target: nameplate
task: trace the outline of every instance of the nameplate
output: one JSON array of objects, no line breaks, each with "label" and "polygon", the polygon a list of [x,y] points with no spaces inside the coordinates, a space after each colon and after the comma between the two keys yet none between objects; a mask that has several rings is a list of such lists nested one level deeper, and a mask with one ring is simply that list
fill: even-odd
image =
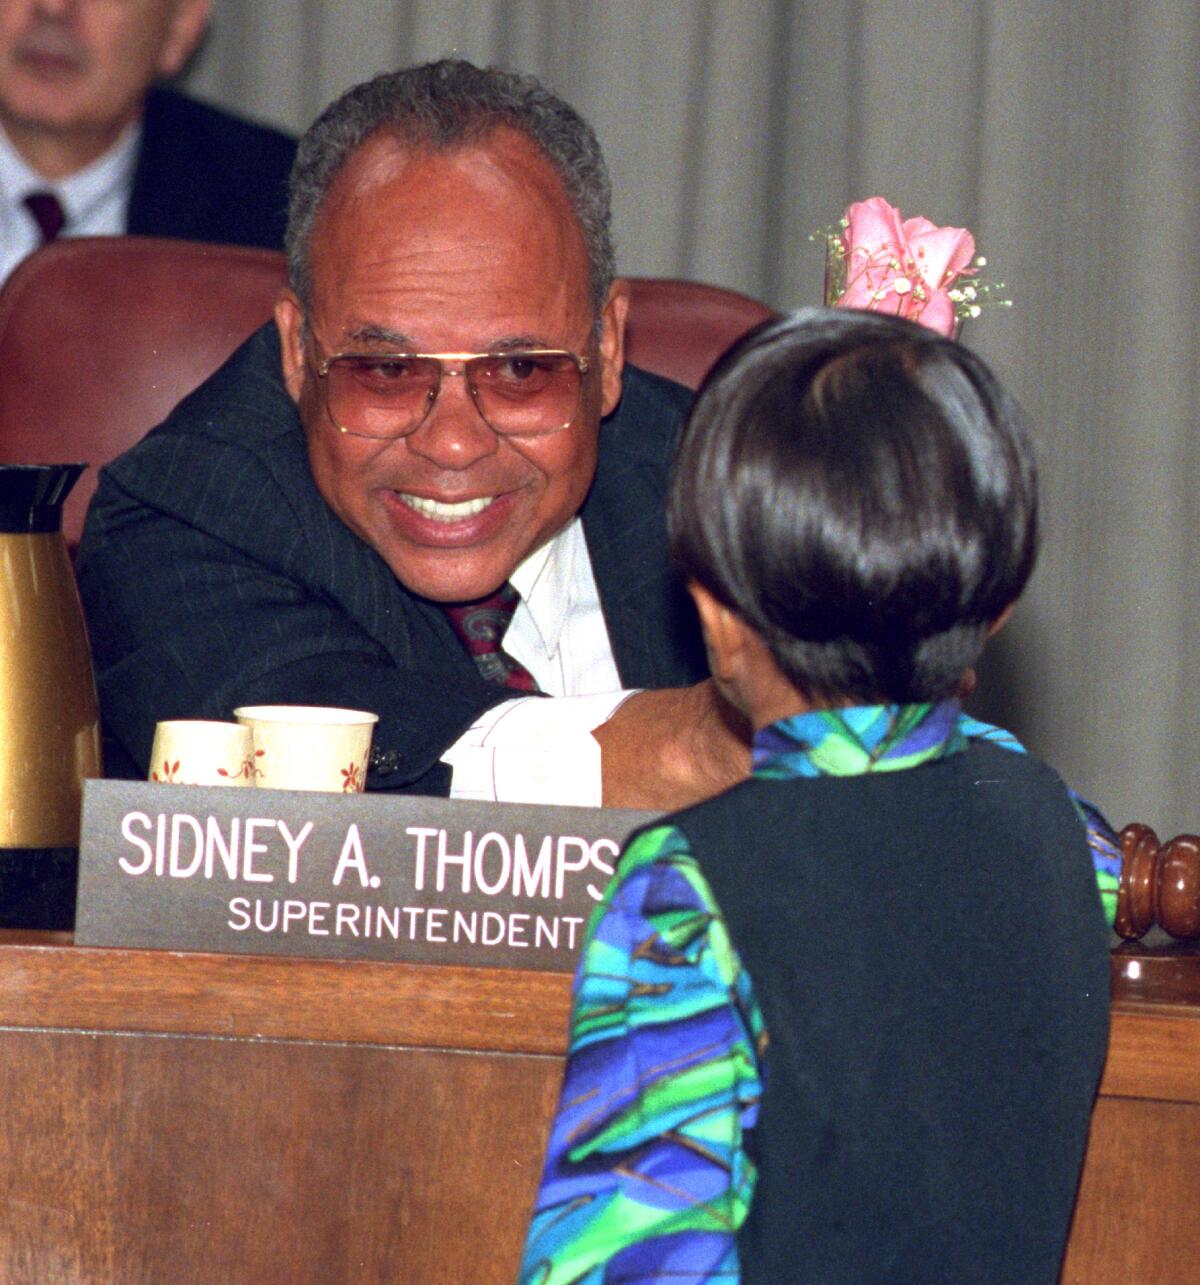
[{"label": "nameplate", "polygon": [[486,803],[386,794],[339,795],[297,791],[176,786],[136,782],[89,780],[84,785],[75,939],[78,945],[361,959],[571,971],[591,912],[600,900],[624,838],[653,814],[624,810]]}]

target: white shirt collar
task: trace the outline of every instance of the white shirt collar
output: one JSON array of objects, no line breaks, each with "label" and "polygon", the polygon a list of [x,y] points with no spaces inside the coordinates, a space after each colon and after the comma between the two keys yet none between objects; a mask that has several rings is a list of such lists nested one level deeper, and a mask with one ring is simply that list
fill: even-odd
[{"label": "white shirt collar", "polygon": [[127,192],[131,185],[142,129],[140,120],[128,126],[109,150],[80,170],[62,179],[50,182],[28,165],[0,126],[0,191],[6,204],[15,208],[30,192],[51,191],[57,195],[70,224],[84,223],[97,205],[110,198],[115,189]]},{"label": "white shirt collar", "polygon": [[520,594],[522,602],[548,656],[555,655],[575,602],[575,587],[578,582],[577,566],[579,558],[587,559],[586,545],[580,520],[577,515],[562,531],[518,565],[510,577],[510,582]]}]

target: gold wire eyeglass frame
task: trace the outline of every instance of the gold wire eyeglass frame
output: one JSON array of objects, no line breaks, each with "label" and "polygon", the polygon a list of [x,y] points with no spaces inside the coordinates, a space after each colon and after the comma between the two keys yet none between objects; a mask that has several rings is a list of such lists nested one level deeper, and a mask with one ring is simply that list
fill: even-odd
[{"label": "gold wire eyeglass frame", "polygon": [[[543,348],[527,348],[486,352],[444,352],[438,353],[341,351],[316,360],[315,367],[318,376],[324,381],[326,410],[332,422],[342,434],[376,440],[395,440],[412,434],[426,421],[436,404],[445,377],[464,377],[473,403],[484,422],[500,436],[546,436],[565,430],[571,423],[582,395],[583,377],[590,371],[591,363],[587,357],[565,349]],[[480,404],[477,385],[470,373],[472,364],[484,360],[533,358],[537,357],[561,357],[570,359],[577,368],[580,378],[575,407],[571,414],[563,423],[550,428],[523,433],[496,427],[488,418]],[[418,360],[436,361],[438,375],[427,396],[427,404],[422,414],[399,432],[387,434],[366,433],[347,427],[334,417],[329,398],[330,386],[327,376],[336,362],[349,360],[382,362]],[[462,363],[462,370],[446,370],[446,362]]]}]

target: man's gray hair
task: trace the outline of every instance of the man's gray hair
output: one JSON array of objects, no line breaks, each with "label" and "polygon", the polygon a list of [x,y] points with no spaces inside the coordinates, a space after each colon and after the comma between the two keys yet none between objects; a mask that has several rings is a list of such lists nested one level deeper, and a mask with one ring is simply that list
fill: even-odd
[{"label": "man's gray hair", "polygon": [[286,239],[290,285],[307,310],[311,305],[312,279],[310,248],[314,226],[322,204],[338,172],[354,152],[375,133],[389,133],[404,147],[443,150],[476,143],[497,127],[506,127],[522,133],[539,148],[558,174],[581,228],[589,260],[591,302],[598,313],[605,300],[614,274],[614,253],[610,228],[611,185],[600,146],[590,125],[568,104],[533,78],[452,58],[380,75],[349,90],[325,109],[301,139],[291,175]]}]

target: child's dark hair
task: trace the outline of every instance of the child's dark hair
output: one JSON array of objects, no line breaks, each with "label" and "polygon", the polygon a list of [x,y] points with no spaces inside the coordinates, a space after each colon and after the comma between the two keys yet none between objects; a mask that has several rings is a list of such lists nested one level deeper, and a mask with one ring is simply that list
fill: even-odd
[{"label": "child's dark hair", "polygon": [[1037,487],[1032,449],[1019,410],[978,356],[927,328],[876,313],[810,308],[757,327],[721,360],[702,385],[682,439],[670,487],[668,515],[672,556],[681,575],[704,586],[762,636],[784,675],[806,696],[903,703],[938,699],[951,693],[984,646],[989,626],[1020,596],[1036,559]]}]

